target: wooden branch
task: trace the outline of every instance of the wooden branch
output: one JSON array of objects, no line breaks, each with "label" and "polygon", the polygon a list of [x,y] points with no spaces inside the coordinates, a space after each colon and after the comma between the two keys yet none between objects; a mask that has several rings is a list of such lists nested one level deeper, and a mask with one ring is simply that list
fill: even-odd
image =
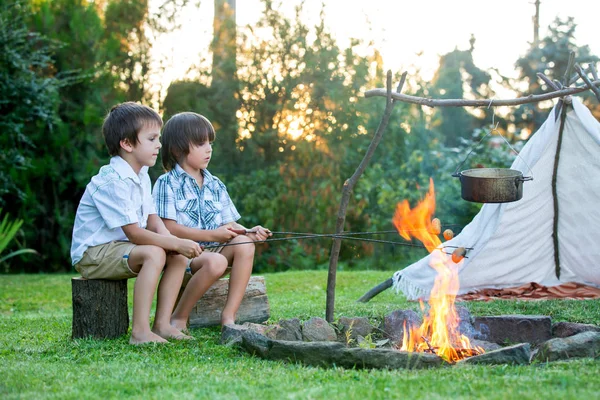
[{"label": "wooden branch", "polygon": [[371,289],[365,294],[356,301],[359,302],[365,303],[369,301],[374,297],[385,290],[389,288],[393,285],[393,278],[390,278],[385,281],[379,284]]},{"label": "wooden branch", "polygon": [[[475,100],[455,99],[435,99],[412,96],[399,93],[391,93],[394,100],[431,107],[464,107],[468,106],[477,107],[486,107],[490,106],[490,99]],[[589,90],[588,85],[580,87],[568,87],[560,90],[538,95],[530,95],[526,97],[522,97],[513,99],[505,99],[493,100],[491,106],[507,106],[533,103],[574,94]],[[365,92],[365,97],[386,96],[385,89],[373,89]],[[600,86],[600,80],[596,80],[591,84],[596,87]]]},{"label": "wooden branch", "polygon": [[562,146],[563,134],[566,121],[567,110],[568,108],[567,104],[562,104],[561,119],[556,148],[551,185],[553,200],[553,208],[554,212],[553,219],[553,231],[552,235],[554,251],[555,273],[557,279],[560,279],[561,269],[559,251],[558,225],[559,221],[559,205],[557,189],[557,176],[561,150]]},{"label": "wooden branch", "polygon": [[[388,70],[386,84],[386,107],[380,123],[374,136],[361,162],[352,176],[344,182],[336,223],[335,234],[342,234],[344,227],[347,207],[349,203],[351,193],[356,183],[366,168],[378,145],[389,122],[396,101],[392,97],[392,73]],[[326,299],[326,319],[329,323],[334,321],[335,290],[336,282],[337,264],[341,246],[341,237],[335,237],[333,241],[330,257],[328,276]],[[401,81],[397,88],[398,94],[401,90],[406,79],[406,71],[402,76]]]},{"label": "wooden branch", "polygon": [[588,64],[589,68],[594,80],[595,81],[599,79],[598,76],[595,66],[593,63],[589,63],[591,64]]},{"label": "wooden branch", "polygon": [[575,69],[579,75],[583,80],[586,84],[588,88],[592,91],[600,103],[600,89],[597,88],[591,81],[587,76],[581,67],[577,64],[575,64]]},{"label": "wooden branch", "polygon": [[571,51],[569,55],[569,58],[567,66],[565,73],[563,77],[563,86],[565,87],[569,87],[571,82],[572,77],[571,76],[572,72],[575,62],[575,52]]},{"label": "wooden branch", "polygon": [[554,89],[554,91],[560,90],[560,87],[558,86],[544,74],[542,73],[537,73],[538,78],[542,79],[550,88]]}]

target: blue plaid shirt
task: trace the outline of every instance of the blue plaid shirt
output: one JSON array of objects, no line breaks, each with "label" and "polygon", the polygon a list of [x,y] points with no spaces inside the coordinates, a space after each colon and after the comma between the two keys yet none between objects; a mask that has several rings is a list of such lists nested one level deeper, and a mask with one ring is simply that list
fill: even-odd
[{"label": "blue plaid shirt", "polygon": [[[162,218],[174,220],[179,224],[189,227],[205,230],[213,230],[222,225],[239,220],[240,216],[231,199],[224,184],[207,170],[203,170],[204,180],[202,187],[198,186],[196,180],[176,164],[175,168],[159,177],[153,188],[153,195],[156,206],[157,214]],[[201,242],[202,245],[212,245],[216,242]]]}]

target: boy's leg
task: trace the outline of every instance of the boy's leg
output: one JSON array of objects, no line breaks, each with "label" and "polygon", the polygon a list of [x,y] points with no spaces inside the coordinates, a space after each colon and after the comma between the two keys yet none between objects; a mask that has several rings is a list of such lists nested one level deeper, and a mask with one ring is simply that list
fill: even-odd
[{"label": "boy's leg", "polygon": [[148,245],[140,245],[133,248],[130,252],[128,262],[131,270],[138,273],[134,288],[132,328],[132,335],[130,341],[133,344],[139,344],[149,342],[166,342],[166,340],[151,331],[149,323],[150,310],[159,278],[165,264],[166,255],[164,250],[160,247]]},{"label": "boy's leg", "polygon": [[199,256],[193,259],[190,265],[193,275],[187,285],[171,318],[171,325],[180,330],[187,328],[187,324],[190,313],[196,303],[206,292],[212,285],[216,281],[223,275],[227,267],[227,260],[223,255],[206,251]]},{"label": "boy's leg", "polygon": [[179,291],[181,287],[188,260],[187,258],[179,254],[168,255],[166,259],[166,266],[158,288],[158,295],[155,319],[152,331],[160,336],[164,338],[183,339],[191,339],[192,337],[184,334],[179,330],[171,325],[170,321],[173,310]]},{"label": "boy's leg", "polygon": [[[225,256],[232,267],[230,275],[228,296],[227,301],[221,316],[221,321],[222,325],[235,324],[235,317],[241,303],[252,272],[255,248],[255,243],[248,243],[234,246],[230,246],[224,247],[221,253]],[[228,243],[234,243],[251,242],[250,238],[244,235],[239,235]]]}]

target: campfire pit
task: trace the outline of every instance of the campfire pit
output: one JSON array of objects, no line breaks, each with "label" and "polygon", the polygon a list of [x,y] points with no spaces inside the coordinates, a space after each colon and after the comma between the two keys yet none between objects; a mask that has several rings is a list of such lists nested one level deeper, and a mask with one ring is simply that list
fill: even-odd
[{"label": "campfire pit", "polygon": [[[222,343],[231,345],[235,343],[249,353],[265,359],[298,362],[308,365],[326,367],[393,369],[403,368],[416,369],[449,366],[456,364],[479,364],[487,365],[510,364],[526,365],[533,361],[543,362],[584,357],[597,357],[600,352],[600,326],[564,322],[552,323],[549,316],[536,316],[514,315],[473,317],[468,315],[469,321],[461,321],[462,326],[470,325],[472,342],[476,346],[468,349],[457,347],[453,348],[461,359],[455,362],[446,361],[435,353],[439,350],[433,347],[417,353],[398,350],[401,341],[394,338],[403,337],[403,332],[390,330],[394,327],[401,327],[397,319],[400,315],[406,318],[412,314],[413,310],[396,310],[386,316],[380,325],[364,326],[365,318],[342,318],[332,327],[325,320],[315,317],[301,324],[298,319],[282,320],[273,325],[245,324],[225,327],[222,334]],[[359,323],[361,331],[367,330],[384,336],[366,339],[347,329]],[[324,340],[336,327],[338,341]],[[314,339],[320,337],[322,341],[303,341],[310,337]],[[479,353],[479,346],[485,347],[485,353]],[[460,312],[464,317],[466,309],[462,308]],[[358,340],[347,340],[355,335]],[[315,330],[315,325],[319,326],[320,333]],[[514,345],[505,345],[517,341]]]}]

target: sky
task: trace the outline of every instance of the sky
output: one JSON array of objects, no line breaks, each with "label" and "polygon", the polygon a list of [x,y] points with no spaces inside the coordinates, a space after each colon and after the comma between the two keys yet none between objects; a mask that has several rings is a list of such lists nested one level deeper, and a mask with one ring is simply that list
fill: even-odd
[{"label": "sky", "polygon": [[[512,77],[516,75],[514,64],[517,59],[526,52],[533,37],[533,25],[532,18],[535,13],[534,0],[326,0],[305,0],[305,22],[313,27],[318,21],[321,4],[325,3],[326,24],[342,48],[346,47],[351,36],[367,42],[372,41],[383,57],[385,70],[390,69],[394,72],[403,72],[413,65],[419,65],[422,78],[429,79],[437,67],[440,55],[456,49],[468,50],[471,33],[475,36],[474,62],[480,69],[498,68],[501,73]],[[156,78],[166,87],[170,81],[184,77],[190,66],[202,58],[210,59],[208,47],[212,37],[212,24],[214,0],[200,0],[200,7],[192,6],[180,13],[181,30],[161,37],[155,45],[156,56],[165,60],[166,71]],[[547,35],[549,24],[558,16],[564,19],[569,16],[573,17],[577,25],[575,42],[579,45],[589,45],[593,54],[600,55],[600,38],[598,26],[598,0],[541,0],[540,13],[540,39]],[[259,0],[236,0],[237,26],[251,25],[259,19],[263,6]],[[293,8],[300,0],[286,0],[281,10],[292,18]],[[161,1],[151,0],[151,7]]]}]

